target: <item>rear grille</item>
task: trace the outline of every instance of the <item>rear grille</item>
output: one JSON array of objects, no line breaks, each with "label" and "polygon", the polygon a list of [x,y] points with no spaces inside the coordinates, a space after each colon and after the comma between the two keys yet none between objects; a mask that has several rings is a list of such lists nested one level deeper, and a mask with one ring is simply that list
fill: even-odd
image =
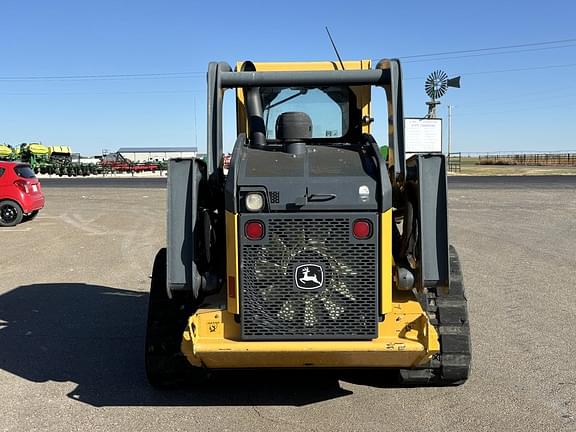
[{"label": "rear grille", "polygon": [[[243,339],[293,340],[312,339],[317,340],[340,339],[369,339],[377,337],[377,247],[378,231],[376,216],[331,213],[328,218],[325,214],[307,214],[257,215],[266,224],[266,237],[261,241],[256,242],[245,239],[242,234],[240,239],[241,265],[240,289],[241,313],[241,333]],[[375,230],[371,239],[364,241],[355,240],[351,234],[351,222],[358,217],[371,220]],[[240,219],[241,226],[255,215],[242,215]]]}]

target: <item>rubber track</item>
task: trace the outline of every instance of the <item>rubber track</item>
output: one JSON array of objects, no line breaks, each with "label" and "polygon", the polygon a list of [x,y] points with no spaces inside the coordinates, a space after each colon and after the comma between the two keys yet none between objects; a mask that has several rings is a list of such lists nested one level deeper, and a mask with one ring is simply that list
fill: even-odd
[{"label": "rubber track", "polygon": [[448,292],[442,289],[431,288],[426,292],[425,302],[430,321],[436,328],[439,334],[441,351],[429,364],[427,368],[415,370],[401,370],[401,376],[404,383],[420,385],[425,384],[445,386],[462,384],[468,379],[471,361],[471,352],[470,333],[467,304],[464,287],[461,267],[457,252],[454,247],[450,245],[449,249],[450,269],[450,279]]},{"label": "rubber track", "polygon": [[206,371],[202,368],[195,367],[188,363],[180,349],[183,330],[186,326],[189,313],[178,301],[169,299],[166,293],[166,249],[161,249],[155,259],[150,292],[145,351],[145,367],[148,380],[153,386],[163,388],[178,387],[188,383],[198,384],[204,381],[207,376]]}]

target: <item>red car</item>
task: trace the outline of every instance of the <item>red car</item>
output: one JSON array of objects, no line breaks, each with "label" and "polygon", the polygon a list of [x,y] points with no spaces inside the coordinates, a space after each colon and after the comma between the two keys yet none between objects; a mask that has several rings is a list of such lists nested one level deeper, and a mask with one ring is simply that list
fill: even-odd
[{"label": "red car", "polygon": [[25,220],[29,220],[35,217],[45,204],[45,199],[41,189],[41,186],[32,169],[29,165],[17,162],[6,162],[0,161],[0,227],[5,227],[14,226]]}]

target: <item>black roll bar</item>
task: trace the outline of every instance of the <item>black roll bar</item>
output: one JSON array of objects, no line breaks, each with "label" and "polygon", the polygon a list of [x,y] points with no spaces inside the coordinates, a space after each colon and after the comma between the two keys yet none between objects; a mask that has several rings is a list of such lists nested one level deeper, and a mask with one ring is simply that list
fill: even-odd
[{"label": "black roll bar", "polygon": [[393,155],[394,173],[394,181],[399,184],[405,180],[404,132],[401,75],[400,62],[395,59],[390,60],[384,59],[379,62],[374,70],[346,70],[271,72],[244,71],[232,72],[232,68],[225,62],[210,62],[207,77],[208,85],[208,127],[207,131],[208,175],[216,172],[223,151],[222,138],[222,105],[224,90],[231,88],[282,87],[297,86],[310,87],[334,85],[372,85],[384,87],[391,110],[388,114],[388,143]]}]

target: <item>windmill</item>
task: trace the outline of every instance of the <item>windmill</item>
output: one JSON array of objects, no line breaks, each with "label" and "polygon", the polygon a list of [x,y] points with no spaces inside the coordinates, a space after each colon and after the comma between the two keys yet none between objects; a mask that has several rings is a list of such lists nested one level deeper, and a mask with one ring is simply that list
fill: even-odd
[{"label": "windmill", "polygon": [[436,106],[441,103],[437,100],[447,92],[448,87],[460,88],[460,76],[452,78],[448,78],[448,75],[444,71],[436,70],[428,76],[425,82],[425,88],[426,94],[430,97],[430,101],[426,102],[428,106],[428,111],[427,118],[436,118]]}]

